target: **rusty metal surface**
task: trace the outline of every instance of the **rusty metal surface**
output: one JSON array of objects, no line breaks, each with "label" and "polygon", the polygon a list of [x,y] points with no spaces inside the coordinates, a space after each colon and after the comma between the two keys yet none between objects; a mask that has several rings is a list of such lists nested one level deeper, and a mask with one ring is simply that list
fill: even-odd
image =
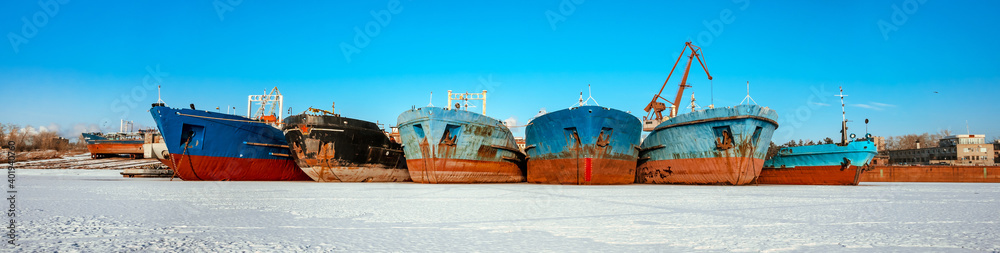
[{"label": "rusty metal surface", "polygon": [[[586,158],[571,158],[569,159],[529,159],[528,164],[529,169],[528,172],[527,181],[532,183],[555,184],[598,185],[621,184],[632,184],[635,180],[635,176],[636,160],[630,160],[604,159]],[[589,171],[587,168],[587,160],[590,160],[591,165]]]},{"label": "rusty metal surface", "polygon": [[862,182],[952,182],[975,183],[1000,183],[1000,166],[874,166],[872,170],[867,171],[862,174],[860,180]]},{"label": "rusty metal surface", "polygon": [[473,112],[432,107],[423,107],[404,112],[398,117],[400,137],[404,144],[403,149],[413,182],[430,183],[480,183],[523,182],[526,167],[524,154],[520,152],[510,131],[501,121]]},{"label": "rusty metal surface", "polygon": [[291,152],[297,165],[313,180],[321,182],[399,182],[410,181],[400,144],[393,142],[375,123],[334,115],[320,115],[300,114],[287,117],[283,122],[285,136],[290,145]]},{"label": "rusty metal surface", "polygon": [[413,182],[423,183],[510,183],[523,182],[525,179],[520,168],[516,164],[508,162],[499,162],[475,160],[451,159],[432,158],[428,159],[407,159],[408,168]]},{"label": "rusty metal surface", "polygon": [[363,166],[347,167],[310,166],[312,167],[300,167],[309,177],[318,182],[406,182],[411,180],[407,169],[396,169],[383,167],[371,166],[361,167]]},{"label": "rusty metal surface", "polygon": [[638,183],[669,184],[692,184],[715,185],[744,185],[751,184],[760,173],[761,168],[759,165],[763,163],[763,159],[759,159],[744,157],[724,157],[720,158],[705,158],[677,159],[653,161],[643,163],[638,166],[636,179]]},{"label": "rusty metal surface", "polygon": [[800,166],[792,168],[763,168],[756,181],[757,184],[780,184],[803,185],[857,185],[863,170],[861,166],[845,166],[836,165],[832,166]]},{"label": "rusty metal surface", "polygon": [[88,151],[93,155],[106,155],[129,154],[137,154],[141,156],[144,152],[142,148],[142,143],[127,144],[111,143],[100,143],[96,144],[88,144],[87,147]]}]

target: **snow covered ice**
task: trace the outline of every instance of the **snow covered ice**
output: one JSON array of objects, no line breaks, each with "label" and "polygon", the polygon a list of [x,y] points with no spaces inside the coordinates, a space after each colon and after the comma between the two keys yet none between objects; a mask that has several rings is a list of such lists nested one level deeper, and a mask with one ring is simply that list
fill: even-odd
[{"label": "snow covered ice", "polygon": [[338,251],[599,251],[685,252],[690,251],[835,251],[839,252],[930,251],[1000,251],[1000,185],[985,183],[863,183],[859,186],[698,186],[670,185],[572,186],[521,184],[479,184],[439,185],[402,183],[231,182],[191,182],[163,179],[122,178],[117,170],[42,170],[18,169],[18,247],[4,246],[19,252],[216,251],[296,251],[313,252]]}]

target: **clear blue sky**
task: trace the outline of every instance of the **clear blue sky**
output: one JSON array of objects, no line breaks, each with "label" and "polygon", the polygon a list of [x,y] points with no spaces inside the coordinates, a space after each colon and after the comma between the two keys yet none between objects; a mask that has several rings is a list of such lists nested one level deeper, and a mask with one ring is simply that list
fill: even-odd
[{"label": "clear blue sky", "polygon": [[[156,100],[156,84],[163,85],[162,98],[172,107],[186,107],[191,102],[203,109],[231,106],[245,114],[246,97],[277,85],[296,114],[310,106],[326,108],[335,100],[339,114],[393,125],[399,113],[414,106],[425,106],[432,91],[435,105],[444,107],[446,90],[473,91],[488,89],[487,114],[498,119],[516,118],[523,125],[542,108],[552,111],[569,107],[590,83],[599,105],[625,110],[642,117],[642,109],[662,84],[684,43],[688,39],[701,46],[715,81],[709,82],[700,68],[692,67],[689,83],[700,105],[728,106],[740,103],[748,80],[755,102],[777,110],[782,123],[773,141],[780,144],[790,139],[818,139],[838,136],[840,113],[837,86],[844,86],[852,132],[864,133],[863,119],[870,118],[869,131],[879,136],[947,130],[964,134],[967,119],[973,133],[987,134],[989,140],[1000,135],[997,97],[1000,93],[999,1],[840,1],[822,4],[812,1],[730,1],[671,3],[664,1],[402,1],[388,12],[391,1],[308,1],[289,3],[220,0],[214,1],[73,1],[43,7],[35,1],[4,1],[0,7],[0,31],[8,38],[0,43],[0,122],[56,128],[67,137],[102,126],[115,131],[120,117],[147,126],[154,125],[146,109]],[[363,32],[368,27],[375,36],[356,44],[356,26]],[[673,97],[678,79],[673,79],[663,94]],[[359,49],[346,57],[341,45],[348,44]]]}]

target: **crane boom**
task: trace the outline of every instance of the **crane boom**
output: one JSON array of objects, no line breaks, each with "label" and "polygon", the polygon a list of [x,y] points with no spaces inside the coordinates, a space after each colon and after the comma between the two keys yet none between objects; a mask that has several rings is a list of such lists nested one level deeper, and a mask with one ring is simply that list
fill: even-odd
[{"label": "crane boom", "polygon": [[[689,41],[685,43],[684,48],[676,61],[663,85],[657,94],[653,98],[651,102],[646,106],[644,110],[650,113],[643,119],[646,120],[655,114],[655,121],[662,121],[663,119],[661,112],[666,109],[665,104],[658,102],[657,99],[662,99],[666,102],[671,104],[673,109],[669,112],[669,117],[676,117],[676,108],[679,108],[679,103],[682,98],[684,89],[689,86],[686,82],[692,63],[696,58],[707,75],[709,81],[713,79],[700,55],[700,49]],[[689,56],[689,60],[686,66],[674,101],[665,100],[661,95],[681,59],[689,48],[690,48],[692,52]]]}]

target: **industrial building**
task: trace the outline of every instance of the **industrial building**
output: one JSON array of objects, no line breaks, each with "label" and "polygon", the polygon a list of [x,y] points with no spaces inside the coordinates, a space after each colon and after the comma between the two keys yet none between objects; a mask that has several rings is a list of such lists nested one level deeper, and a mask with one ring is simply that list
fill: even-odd
[{"label": "industrial building", "polygon": [[973,135],[953,135],[940,139],[938,147],[923,148],[900,150],[888,150],[889,160],[890,164],[914,164],[937,165],[964,165],[991,166],[995,164],[997,155],[996,151],[998,144],[985,143],[985,135]]},{"label": "industrial building", "polygon": [[993,144],[994,158],[994,164],[1000,164],[1000,140],[995,140]]}]

